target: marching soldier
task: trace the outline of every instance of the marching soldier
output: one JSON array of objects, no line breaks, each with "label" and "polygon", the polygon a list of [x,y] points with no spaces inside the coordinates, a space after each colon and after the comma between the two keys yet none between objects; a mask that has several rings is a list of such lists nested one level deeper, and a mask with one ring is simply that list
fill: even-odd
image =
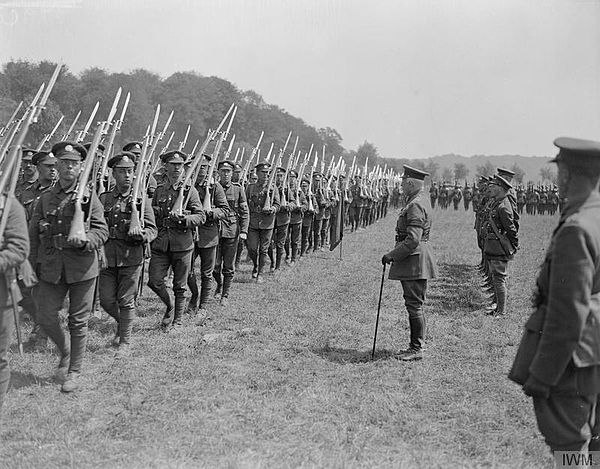
[{"label": "marching soldier", "polygon": [[312,233],[314,220],[314,209],[317,205],[314,194],[310,194],[309,188],[310,186],[310,181],[305,178],[301,182],[301,191],[306,197],[306,210],[305,210],[302,218],[301,241],[300,257],[309,254],[312,246],[313,237]]},{"label": "marching soldier", "polygon": [[[31,264],[37,268],[39,283],[35,293],[37,300],[42,299],[45,307],[40,309],[39,320],[45,332],[55,343],[61,354],[59,368],[61,372],[68,367],[68,373],[62,387],[62,392],[74,392],[80,387],[80,374],[87,341],[88,320],[93,306],[94,292],[99,271],[99,258],[97,250],[101,249],[108,236],[108,229],[103,214],[103,208],[94,191],[90,191],[85,208],[85,240],[70,240],[69,234],[74,213],[72,198],[78,184],[86,184],[88,181],[78,181],[86,151],[82,145],[69,142],[60,142],[52,147],[52,152],[58,160],[58,183],[41,195],[34,209],[29,228],[31,247]],[[68,322],[70,334],[70,345],[60,324],[59,313],[67,294],[69,295]]]},{"label": "marching soldier", "polygon": [[33,162],[33,157],[36,151],[31,149],[22,149],[22,161],[21,166],[22,170],[22,174],[15,188],[15,196],[22,204],[22,194],[33,186],[36,182],[38,178],[38,172],[36,166]]},{"label": "marching soldier", "polygon": [[[127,143],[123,146],[122,151],[132,153],[135,157],[136,161],[140,158],[142,151],[143,146],[142,142],[135,141]],[[158,186],[158,182],[154,175],[150,174],[148,177],[147,185],[147,189],[146,193],[149,198],[153,197],[157,187]]]},{"label": "marching soldier", "polygon": [[430,200],[431,208],[434,209],[438,196],[438,190],[437,186],[435,182],[432,182],[429,191]]},{"label": "marching soldier", "polygon": [[[252,278],[256,279],[257,283],[263,283],[263,276],[262,278],[275,223],[275,215],[278,209],[280,203],[279,196],[279,191],[269,187],[269,181],[268,180],[270,165],[267,161],[256,165],[256,171],[257,179],[255,183],[250,183],[246,190],[246,194],[249,207],[250,217],[247,244],[249,254],[253,264]],[[269,202],[267,203],[267,197],[269,197]]]},{"label": "marching soldier", "polygon": [[553,142],[560,149],[557,156],[559,193],[568,200],[554,233],[536,281],[537,290],[534,300],[534,310],[526,324],[524,334],[508,378],[523,386],[524,393],[533,398],[533,405],[539,429],[551,451],[571,451],[585,454],[589,451],[600,451],[600,421],[598,417],[600,406],[600,341],[598,331],[600,319],[600,266],[598,262],[600,255],[600,142],[560,137]]},{"label": "marching soldier", "polygon": [[503,176],[496,175],[489,185],[491,201],[487,213],[487,217],[482,219],[482,227],[484,239],[484,250],[489,274],[494,293],[494,301],[487,314],[497,316],[504,315],[507,295],[506,280],[508,273],[508,261],[512,260],[518,247],[518,226],[515,222],[513,207],[507,195],[512,186]]},{"label": "marching soldier", "polygon": [[460,186],[457,183],[452,193],[452,198],[454,209],[454,210],[458,210],[460,201],[462,200],[463,196]]},{"label": "marching soldier", "polygon": [[[207,219],[197,227],[196,233],[195,248],[192,258],[188,284],[192,293],[188,306],[188,313],[192,316],[196,314],[198,307],[205,315],[200,320],[200,324],[209,318],[207,309],[212,287],[213,273],[215,265],[217,249],[219,242],[220,221],[229,217],[229,205],[223,187],[217,182],[213,180],[206,180],[213,175],[208,175],[209,161],[206,156],[200,164],[200,169],[196,183],[196,187],[200,200],[205,201],[203,205]],[[198,256],[200,260],[200,273],[201,279],[200,292],[198,292],[195,270],[195,261]],[[220,288],[219,282],[216,287]]]},{"label": "marching soldier", "polygon": [[[154,214],[149,200],[145,201],[143,214],[141,211],[141,201],[132,201],[132,187],[136,155],[128,152],[123,152],[109,159],[107,166],[111,168],[115,183],[114,189],[99,196],[104,208],[104,214],[109,227],[109,235],[105,247],[106,268],[100,272],[99,285],[100,302],[105,311],[117,321],[117,328],[113,344],[118,347],[117,357],[123,357],[129,353],[132,326],[136,315],[135,300],[139,279],[145,257],[146,246],[156,238],[157,232]],[[137,210],[142,218],[140,225],[144,227],[141,235],[129,235],[132,218],[132,203],[137,204]]]},{"label": "marching soldier", "polygon": [[302,252],[301,251],[302,226],[303,222],[303,216],[307,208],[307,200],[304,192],[297,187],[298,182],[297,179],[298,175],[295,170],[290,170],[289,179],[289,190],[293,193],[295,200],[292,210],[291,208],[289,229],[285,247],[286,253],[286,260],[291,254],[290,266],[294,266]]},{"label": "marching soldier", "polygon": [[354,179],[354,183],[350,189],[352,200],[350,205],[349,214],[351,228],[351,232],[355,231],[360,227],[360,223],[362,218],[362,213],[364,209],[363,204],[361,182],[361,175],[356,175]]},{"label": "marching soldier", "polygon": [[239,241],[244,241],[247,237],[249,222],[249,211],[245,191],[239,183],[232,181],[232,175],[235,165],[229,161],[221,161],[218,165],[220,183],[223,188],[229,207],[228,215],[221,220],[221,231],[217,251],[215,268],[213,274],[217,283],[216,294],[220,294],[220,304],[226,307],[235,270],[234,263]]},{"label": "marching soldier", "polygon": [[[2,236],[2,244],[0,244],[0,412],[9,385],[10,377],[10,371],[7,357],[11,339],[14,322],[12,301],[19,301],[19,291],[15,284],[15,271],[27,258],[30,248],[25,212],[14,196],[10,203],[6,227]],[[0,202],[0,219],[5,209],[6,199],[2,198]],[[12,299],[9,289],[14,293]]]},{"label": "marching soldier", "polygon": [[[285,178],[286,169],[280,166],[276,170],[275,184],[279,195],[280,204],[276,216],[274,235],[273,240],[269,247],[269,256],[271,260],[271,271],[279,271],[285,252],[285,244],[288,234],[289,225],[291,218],[291,211],[296,207],[295,194],[290,191],[288,187],[284,187],[283,183]],[[275,247],[275,263],[273,266],[273,244]]]},{"label": "marching soldier", "polygon": [[392,263],[389,273],[390,280],[401,280],[405,304],[408,311],[410,331],[410,343],[408,348],[400,353],[398,358],[404,361],[419,360],[423,358],[423,352],[426,330],[426,323],[423,307],[426,299],[427,285],[428,280],[436,277],[437,269],[429,241],[431,225],[431,219],[426,204],[422,199],[424,180],[429,174],[420,170],[404,165],[404,173],[402,177],[402,190],[406,198],[406,205],[400,212],[396,228],[396,245],[394,249],[382,257],[382,264]]},{"label": "marching soldier", "polygon": [[322,175],[316,171],[313,175],[313,180],[312,184],[314,188],[315,199],[317,203],[315,206],[315,212],[313,224],[313,253],[322,248],[323,240],[321,236],[325,212],[328,202],[322,186]]},{"label": "marching soldier", "polygon": [[[194,246],[194,229],[206,220],[206,216],[204,212],[196,189],[191,186],[183,188],[184,200],[182,214],[174,213],[174,208],[180,194],[180,190],[183,183],[184,164],[188,156],[179,151],[170,151],[160,156],[161,160],[165,163],[166,175],[164,183],[158,186],[152,200],[152,204],[158,230],[158,235],[151,245],[151,258],[149,266],[149,275],[148,286],[156,293],[166,306],[166,310],[162,322],[163,330],[167,330],[170,325],[177,326],[182,325],[182,316],[186,306],[186,285],[191,265]],[[170,267],[173,272],[173,288],[175,299],[174,309],[165,281]]]}]

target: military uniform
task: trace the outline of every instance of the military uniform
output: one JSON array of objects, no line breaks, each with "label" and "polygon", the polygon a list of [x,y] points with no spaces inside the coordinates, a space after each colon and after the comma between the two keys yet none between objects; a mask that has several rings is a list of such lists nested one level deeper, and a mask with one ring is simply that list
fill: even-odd
[{"label": "military uniform", "polygon": [[[302,218],[301,243],[300,256],[302,256],[309,253],[312,247],[313,239],[312,233],[314,221],[314,210],[317,204],[314,194],[310,195],[306,194],[307,206]],[[304,180],[305,183],[308,191],[308,181]]]},{"label": "military uniform", "polygon": [[[423,310],[427,289],[427,280],[437,277],[437,269],[429,239],[431,226],[431,219],[421,194],[417,193],[407,200],[406,205],[400,212],[396,228],[396,243],[395,248],[383,257],[382,261],[386,263],[391,261],[392,265],[389,272],[389,280],[401,280],[405,305],[409,314],[410,336],[410,346],[400,358],[407,359],[420,359],[424,344],[426,328],[426,322]],[[411,178],[423,180],[428,174],[405,165],[403,178]]]},{"label": "military uniform", "polygon": [[[234,264],[238,246],[240,234],[247,235],[249,223],[249,211],[245,191],[239,183],[232,181],[229,185],[222,185],[229,208],[228,215],[221,220],[221,226],[220,237],[217,252],[217,257],[214,272],[214,276],[217,282],[217,288],[220,290],[221,298],[228,298],[231,285],[235,270]],[[226,166],[228,162],[220,162],[219,168]]]},{"label": "military uniform", "polygon": [[[120,346],[127,346],[130,342],[132,324],[135,318],[135,301],[139,279],[145,258],[145,252],[148,245],[157,236],[157,231],[154,214],[149,200],[145,201],[143,213],[141,206],[141,200],[136,201],[137,209],[142,219],[143,233],[140,239],[129,236],[132,213],[132,199],[131,188],[125,193],[120,192],[116,185],[111,191],[101,194],[100,199],[104,208],[104,213],[109,229],[109,236],[105,246],[105,254],[106,266],[100,273],[99,284],[100,303],[107,313],[117,321],[117,332],[116,337]],[[113,169],[119,167],[134,168],[133,157],[125,153],[114,157],[108,162],[108,166]]]},{"label": "military uniform", "polygon": [[[258,280],[263,273],[275,223],[276,213],[280,205],[279,191],[272,188],[268,191],[268,182],[261,183],[257,182],[249,184],[246,190],[246,195],[249,208],[249,228],[247,241],[248,251],[253,263],[253,277]],[[264,211],[264,207],[267,195],[271,198],[271,210]],[[269,163],[262,163],[257,165],[257,169],[270,167]]]},{"label": "military uniform", "polygon": [[[64,188],[60,180],[55,186],[43,193],[35,207],[29,227],[32,263],[36,268],[40,282],[35,293],[39,305],[43,300],[44,308],[40,309],[39,320],[46,334],[54,341],[62,356],[60,367],[64,367],[70,358],[67,377],[62,390],[68,392],[75,390],[78,386],[71,387],[79,375],[86,347],[88,322],[93,305],[94,292],[99,271],[99,253],[108,237],[108,230],[101,203],[94,191],[89,193],[87,204],[83,206],[85,217],[85,232],[87,240],[82,247],[76,247],[68,240],[75,209],[72,199],[75,194],[77,183]],[[79,145],[68,142],[60,142],[53,147],[52,152],[58,159],[78,161],[86,156],[85,149]],[[59,314],[67,293],[69,297],[68,322],[70,334],[70,348],[60,323]]]},{"label": "military uniform", "polygon": [[[271,260],[271,266],[275,270],[280,269],[282,260],[285,252],[285,245],[288,234],[291,217],[291,211],[296,207],[295,196],[295,192],[290,191],[288,187],[282,187],[280,184],[277,188],[280,201],[280,205],[277,212],[273,239],[269,249],[269,256]],[[275,249],[275,262],[273,265],[273,246]],[[279,171],[286,171],[282,168],[278,168]]]},{"label": "military uniform", "polygon": [[[204,222],[206,218],[196,188],[189,186],[184,189],[183,193],[188,202],[183,206],[184,214],[176,215],[170,214],[178,198],[183,181],[178,181],[172,185],[167,177],[164,183],[158,186],[152,200],[152,207],[154,211],[158,233],[156,238],[151,244],[151,259],[149,265],[149,275],[148,286],[156,293],[166,306],[166,310],[162,323],[163,327],[181,324],[181,318],[186,307],[186,283],[189,275],[194,247],[194,236],[195,228]],[[163,162],[183,163],[187,157],[182,152],[172,151],[161,155]],[[175,299],[174,310],[169,293],[166,287],[166,278],[170,267],[173,272],[173,288]]]},{"label": "military uniform", "polygon": [[295,179],[290,188],[291,192],[293,192],[295,201],[293,206],[290,210],[290,220],[287,240],[285,246],[286,258],[290,257],[291,264],[294,264],[298,259],[301,254],[301,249],[302,229],[304,214],[308,206],[306,197],[302,191],[296,188],[297,181]]},{"label": "military uniform", "polygon": [[554,141],[560,149],[555,161],[564,163],[569,170],[576,165],[582,173],[591,170],[589,190],[573,187],[578,182],[568,182],[569,200],[554,232],[542,266],[537,278],[537,292],[534,311],[525,325],[525,331],[509,376],[514,381],[522,385],[525,393],[533,397],[534,408],[539,428],[551,450],[584,452],[600,450],[600,338],[599,330],[600,316],[600,267],[597,260],[600,256],[600,196],[596,189],[600,172],[600,142],[561,138]]},{"label": "military uniform", "polygon": [[[10,371],[7,357],[12,335],[12,331],[14,324],[12,302],[20,299],[19,291],[15,286],[16,278],[15,271],[27,258],[30,248],[28,234],[26,228],[26,218],[24,209],[15,198],[11,196],[6,227],[1,239],[0,252],[0,412],[10,379]],[[3,197],[0,201],[0,219],[4,216],[5,204]],[[14,297],[12,299],[9,289],[13,292]]]}]

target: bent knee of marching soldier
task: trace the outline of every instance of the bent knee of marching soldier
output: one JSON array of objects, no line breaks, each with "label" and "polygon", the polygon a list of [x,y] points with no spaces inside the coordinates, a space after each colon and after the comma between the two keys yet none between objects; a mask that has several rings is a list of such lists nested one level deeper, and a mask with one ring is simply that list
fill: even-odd
[{"label": "bent knee of marching soldier", "polygon": [[490,273],[496,277],[500,277],[503,278],[507,277],[508,273],[508,261],[501,260],[495,259],[489,259],[488,262]]}]

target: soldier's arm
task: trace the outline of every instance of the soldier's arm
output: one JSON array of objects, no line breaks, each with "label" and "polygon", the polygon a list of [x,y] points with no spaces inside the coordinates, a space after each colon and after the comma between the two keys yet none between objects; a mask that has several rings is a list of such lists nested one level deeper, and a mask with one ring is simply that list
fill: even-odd
[{"label": "soldier's arm", "polygon": [[215,183],[214,190],[214,203],[212,208],[214,220],[220,220],[228,218],[230,213],[230,209],[227,200],[225,192],[223,188],[219,183]]},{"label": "soldier's arm", "polygon": [[514,223],[514,214],[511,207],[510,209],[503,205],[499,207],[498,214],[503,228],[506,233],[508,238],[515,247],[519,246],[518,245],[518,232]]},{"label": "soldier's arm", "polygon": [[278,188],[274,188],[273,193],[272,207],[276,209],[276,212],[279,208],[281,199],[280,200],[279,190],[276,189]]},{"label": "soldier's arm", "polygon": [[13,197],[10,204],[7,222],[3,237],[3,243],[0,252],[0,273],[5,273],[10,269],[18,266],[23,263],[29,254],[30,250],[29,239],[27,229],[25,210],[17,200]]},{"label": "soldier's arm", "polygon": [[104,215],[104,209],[98,197],[94,191],[92,190],[90,200],[89,223],[89,229],[87,233],[87,242],[84,249],[91,251],[97,249],[107,241],[108,237],[108,227]]},{"label": "soldier's arm", "polygon": [[397,245],[392,251],[388,253],[388,256],[392,257],[394,261],[400,261],[412,254],[418,247],[421,241],[424,227],[426,222],[425,213],[420,205],[414,204],[407,208],[407,237]]},{"label": "soldier's arm", "polygon": [[551,272],[548,293],[547,310],[539,344],[529,370],[537,379],[550,386],[556,385],[572,358],[591,308],[590,304],[595,271],[594,262],[598,255],[597,246],[583,229],[575,224],[564,225],[557,233],[553,241],[555,247],[551,259]]},{"label": "soldier's arm", "polygon": [[31,219],[28,226],[30,246],[30,251],[29,258],[31,265],[35,268],[37,261],[38,250],[40,242],[40,223],[43,218],[43,202],[41,196],[34,208]]},{"label": "soldier's arm", "polygon": [[297,202],[298,208],[302,211],[300,212],[304,212],[306,211],[308,207],[308,202],[305,194],[301,191],[298,192],[299,197],[298,197]]},{"label": "soldier's arm", "polygon": [[249,226],[249,209],[246,197],[245,191],[243,189],[239,191],[238,206],[238,213],[240,228],[240,233],[244,233],[247,234]]},{"label": "soldier's arm", "polygon": [[190,187],[189,199],[186,208],[190,213],[184,216],[186,221],[186,227],[190,228],[202,225],[206,220],[206,214],[202,207],[199,196],[198,191],[194,187]]},{"label": "soldier's arm", "polygon": [[145,242],[152,242],[157,236],[158,232],[155,219],[153,207],[150,204],[150,200],[146,200],[143,217],[144,217],[144,232],[143,237]]}]

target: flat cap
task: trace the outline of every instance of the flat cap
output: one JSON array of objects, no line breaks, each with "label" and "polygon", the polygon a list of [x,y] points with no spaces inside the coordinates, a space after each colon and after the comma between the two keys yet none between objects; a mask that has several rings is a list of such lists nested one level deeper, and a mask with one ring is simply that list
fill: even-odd
[{"label": "flat cap", "polygon": [[287,172],[286,168],[280,166],[275,169],[279,172],[287,173],[285,172]]},{"label": "flat cap", "polygon": [[255,165],[255,170],[258,171],[269,170],[271,166],[271,164],[265,161],[266,162],[261,162]]},{"label": "flat cap", "polygon": [[41,151],[34,154],[32,158],[32,162],[35,166],[36,165],[43,163],[50,164],[55,164],[57,160],[51,152],[49,152]]},{"label": "flat cap", "polygon": [[235,163],[234,167],[234,171],[242,170],[243,169],[241,165],[242,164],[236,163]]},{"label": "flat cap", "polygon": [[122,151],[126,152],[130,152],[136,154],[141,154],[142,150],[142,142],[134,141],[128,143],[123,146]]},{"label": "flat cap", "polygon": [[[99,143],[97,149],[97,151],[105,152],[105,146],[101,143]],[[88,142],[82,145],[89,153],[89,150],[91,146],[92,142]]]},{"label": "flat cap", "polygon": [[107,164],[109,168],[120,168],[118,167],[127,168],[131,168],[135,167],[135,161],[136,157],[133,153],[129,152],[121,152],[108,160]]},{"label": "flat cap", "polygon": [[160,159],[165,163],[184,163],[187,159],[187,155],[181,151],[175,150],[174,151],[170,151],[160,155]]},{"label": "flat cap", "polygon": [[502,187],[506,190],[510,190],[513,187],[509,181],[503,177],[499,175],[497,175],[489,181],[492,184],[498,185]]},{"label": "flat cap", "polygon": [[516,173],[512,171],[504,168],[497,168],[497,173],[501,176],[510,181],[515,174]]},{"label": "flat cap", "polygon": [[322,179],[323,176],[322,173],[316,171],[314,172],[313,173],[313,179],[318,179],[318,180]]},{"label": "flat cap", "polygon": [[289,172],[289,176],[298,178],[298,174],[295,170],[291,169]]},{"label": "flat cap", "polygon": [[86,159],[87,153],[85,147],[75,142],[64,141],[56,143],[52,148],[51,151],[57,159],[63,160],[78,160],[82,161]]},{"label": "flat cap", "polygon": [[225,160],[224,161],[220,161],[218,164],[218,169],[229,169],[233,170],[234,166],[234,165],[231,161]]},{"label": "flat cap", "polygon": [[407,165],[403,165],[404,169],[404,174],[403,172],[402,178],[410,178],[415,179],[422,180],[426,179],[424,178],[430,175],[426,172],[412,167]]},{"label": "flat cap", "polygon": [[554,140],[554,145],[560,149],[558,155],[550,162],[564,162],[565,164],[582,167],[596,168],[600,167],[600,142],[575,138],[565,137],[561,137]]},{"label": "flat cap", "polygon": [[22,148],[22,160],[25,161],[31,161],[36,152],[36,150],[34,149],[28,149],[24,148],[23,150]]}]

